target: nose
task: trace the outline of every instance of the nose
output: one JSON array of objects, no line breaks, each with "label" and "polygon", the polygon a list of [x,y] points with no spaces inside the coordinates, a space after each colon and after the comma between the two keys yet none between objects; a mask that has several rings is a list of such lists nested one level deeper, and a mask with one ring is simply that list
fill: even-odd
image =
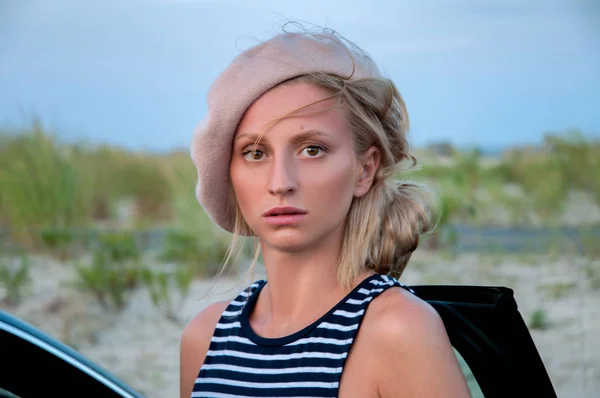
[{"label": "nose", "polygon": [[270,176],[268,188],[270,195],[287,195],[297,190],[297,178],[294,161],[285,156],[274,157],[274,158],[271,164]]}]

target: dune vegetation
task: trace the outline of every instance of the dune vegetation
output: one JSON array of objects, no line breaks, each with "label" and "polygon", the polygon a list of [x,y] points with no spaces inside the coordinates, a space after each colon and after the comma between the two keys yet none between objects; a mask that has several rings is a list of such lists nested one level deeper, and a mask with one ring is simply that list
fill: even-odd
[{"label": "dune vegetation", "polygon": [[[63,142],[56,133],[35,122],[28,130],[0,132],[0,218],[1,248],[6,253],[28,254],[41,253],[63,260],[75,260],[83,284],[107,305],[122,306],[122,293],[138,283],[165,284],[166,275],[153,275],[151,269],[140,264],[148,257],[177,264],[176,280],[214,275],[227,250],[229,237],[213,225],[194,197],[196,174],[187,151],[158,154],[132,151],[110,146]],[[560,235],[560,228],[567,225],[575,228],[587,254],[597,257],[599,249],[594,243],[597,236],[591,233],[600,223],[588,214],[572,217],[579,205],[600,209],[600,141],[587,138],[579,131],[548,134],[540,147],[516,147],[494,157],[484,156],[478,150],[459,151],[448,144],[433,145],[415,151],[419,164],[397,177],[425,183],[438,194],[440,209],[439,224],[424,246],[431,251],[451,248],[456,239],[455,226],[539,226],[555,231],[562,251],[569,242]],[[14,290],[27,279],[20,267],[2,270],[2,283]],[[104,299],[105,295],[115,295],[112,300]],[[11,302],[19,295],[13,292]]]}]

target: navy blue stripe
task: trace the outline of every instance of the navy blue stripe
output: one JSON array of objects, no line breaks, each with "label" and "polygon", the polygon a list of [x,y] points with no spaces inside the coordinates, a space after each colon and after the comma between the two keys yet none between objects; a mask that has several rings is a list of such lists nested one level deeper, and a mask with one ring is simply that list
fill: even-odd
[{"label": "navy blue stripe", "polygon": [[[340,340],[344,340],[353,336],[355,331],[356,330],[350,330],[348,331],[335,329],[331,329],[316,327],[310,335],[304,337],[316,337],[331,338]],[[215,337],[240,336],[248,337],[241,332],[241,328],[237,327],[232,328],[216,329],[213,335]],[[356,319],[342,319],[336,322],[328,322],[330,323],[334,323],[339,326],[354,326],[356,323]],[[339,317],[335,318],[339,320]]]},{"label": "navy blue stripe", "polygon": [[[221,379],[249,382],[297,382],[299,377],[299,373],[275,374],[263,374],[247,373],[230,371],[213,369],[208,369],[202,376],[206,378],[223,378]],[[338,375],[334,373],[301,373],[302,381],[326,382],[331,383],[337,382]]]},{"label": "navy blue stripe", "polygon": [[275,388],[250,388],[213,384],[202,384],[202,390],[195,390],[193,391],[214,392],[251,397],[295,397],[299,396],[314,397],[337,397],[337,388],[295,388],[291,389]]},{"label": "navy blue stripe", "polygon": [[230,350],[252,354],[258,354],[269,355],[278,354],[285,355],[298,353],[315,352],[325,352],[333,354],[341,354],[348,351],[348,345],[338,345],[315,343],[311,343],[276,347],[272,350],[265,350],[265,347],[234,342],[228,342],[226,343],[212,343],[210,347],[210,351]]}]

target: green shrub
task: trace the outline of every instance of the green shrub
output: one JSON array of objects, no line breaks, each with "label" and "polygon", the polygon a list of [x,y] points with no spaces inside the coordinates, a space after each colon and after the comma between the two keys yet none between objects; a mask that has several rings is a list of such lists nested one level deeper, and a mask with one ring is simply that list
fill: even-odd
[{"label": "green shrub", "polygon": [[131,260],[139,260],[141,253],[133,231],[125,230],[118,230],[116,231],[108,231],[100,232],[98,236],[98,248],[97,253],[107,257],[107,260],[113,262],[123,262]]},{"label": "green shrub", "polygon": [[532,329],[544,330],[549,328],[549,323],[548,318],[546,312],[542,309],[536,309],[531,315],[529,326]]},{"label": "green shrub", "polygon": [[81,289],[91,293],[103,308],[120,310],[125,307],[130,292],[138,286],[142,277],[142,270],[139,264],[140,254],[132,232],[127,231],[102,232],[98,237],[98,241],[94,249],[91,264],[76,263],[75,265],[79,279],[77,285]]},{"label": "green shrub", "polygon": [[140,269],[137,263],[119,263],[107,261],[107,256],[96,254],[93,258],[92,263],[88,265],[80,263],[75,264],[78,277],[77,286],[81,289],[93,295],[93,296],[103,308],[108,309],[120,310],[125,307],[130,291],[136,287],[140,278]]},{"label": "green shrub", "polygon": [[[142,269],[142,279],[147,289],[153,304],[157,308],[164,314],[166,318],[172,321],[178,321],[178,313],[188,295],[193,277],[192,269],[188,266],[178,266],[174,272],[170,273],[166,271],[156,270],[146,267]],[[173,294],[173,288],[177,290]]]},{"label": "green shrub", "polygon": [[5,296],[3,300],[6,304],[13,306],[20,304],[23,296],[23,290],[31,284],[30,265],[28,258],[23,253],[18,259],[11,264],[5,259],[0,262],[0,285],[5,292]]},{"label": "green shrub", "polygon": [[205,259],[207,254],[205,249],[201,243],[200,239],[192,233],[187,231],[171,229],[166,232],[164,242],[163,251],[160,258],[165,261],[170,261],[184,263],[190,263]]},{"label": "green shrub", "polygon": [[66,260],[69,255],[69,249],[74,239],[74,235],[72,230],[65,228],[46,227],[41,229],[39,233],[40,238],[45,247],[49,249],[52,254],[60,260]]},{"label": "green shrub", "polygon": [[220,266],[226,255],[227,247],[225,240],[214,237],[207,242],[202,240],[202,237],[199,237],[192,231],[173,229],[166,232],[163,251],[160,257],[162,261],[174,262],[190,266],[196,276],[215,276]]},{"label": "green shrub", "polygon": [[586,265],[584,269],[585,274],[588,280],[590,287],[594,290],[600,290],[600,263],[593,261],[589,261]]}]

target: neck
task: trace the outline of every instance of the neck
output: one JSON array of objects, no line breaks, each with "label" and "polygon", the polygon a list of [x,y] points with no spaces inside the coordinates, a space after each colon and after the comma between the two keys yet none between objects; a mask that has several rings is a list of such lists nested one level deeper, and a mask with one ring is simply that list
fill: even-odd
[{"label": "neck", "polygon": [[[313,246],[301,252],[286,252],[275,250],[263,244],[263,255],[268,283],[259,297],[252,316],[254,325],[260,330],[262,335],[281,336],[297,331],[318,319],[350,292],[342,288],[337,281],[337,262],[340,254],[342,243],[342,237],[341,232],[336,239],[321,241],[317,247]],[[365,273],[361,278],[366,277],[369,273]]]}]

